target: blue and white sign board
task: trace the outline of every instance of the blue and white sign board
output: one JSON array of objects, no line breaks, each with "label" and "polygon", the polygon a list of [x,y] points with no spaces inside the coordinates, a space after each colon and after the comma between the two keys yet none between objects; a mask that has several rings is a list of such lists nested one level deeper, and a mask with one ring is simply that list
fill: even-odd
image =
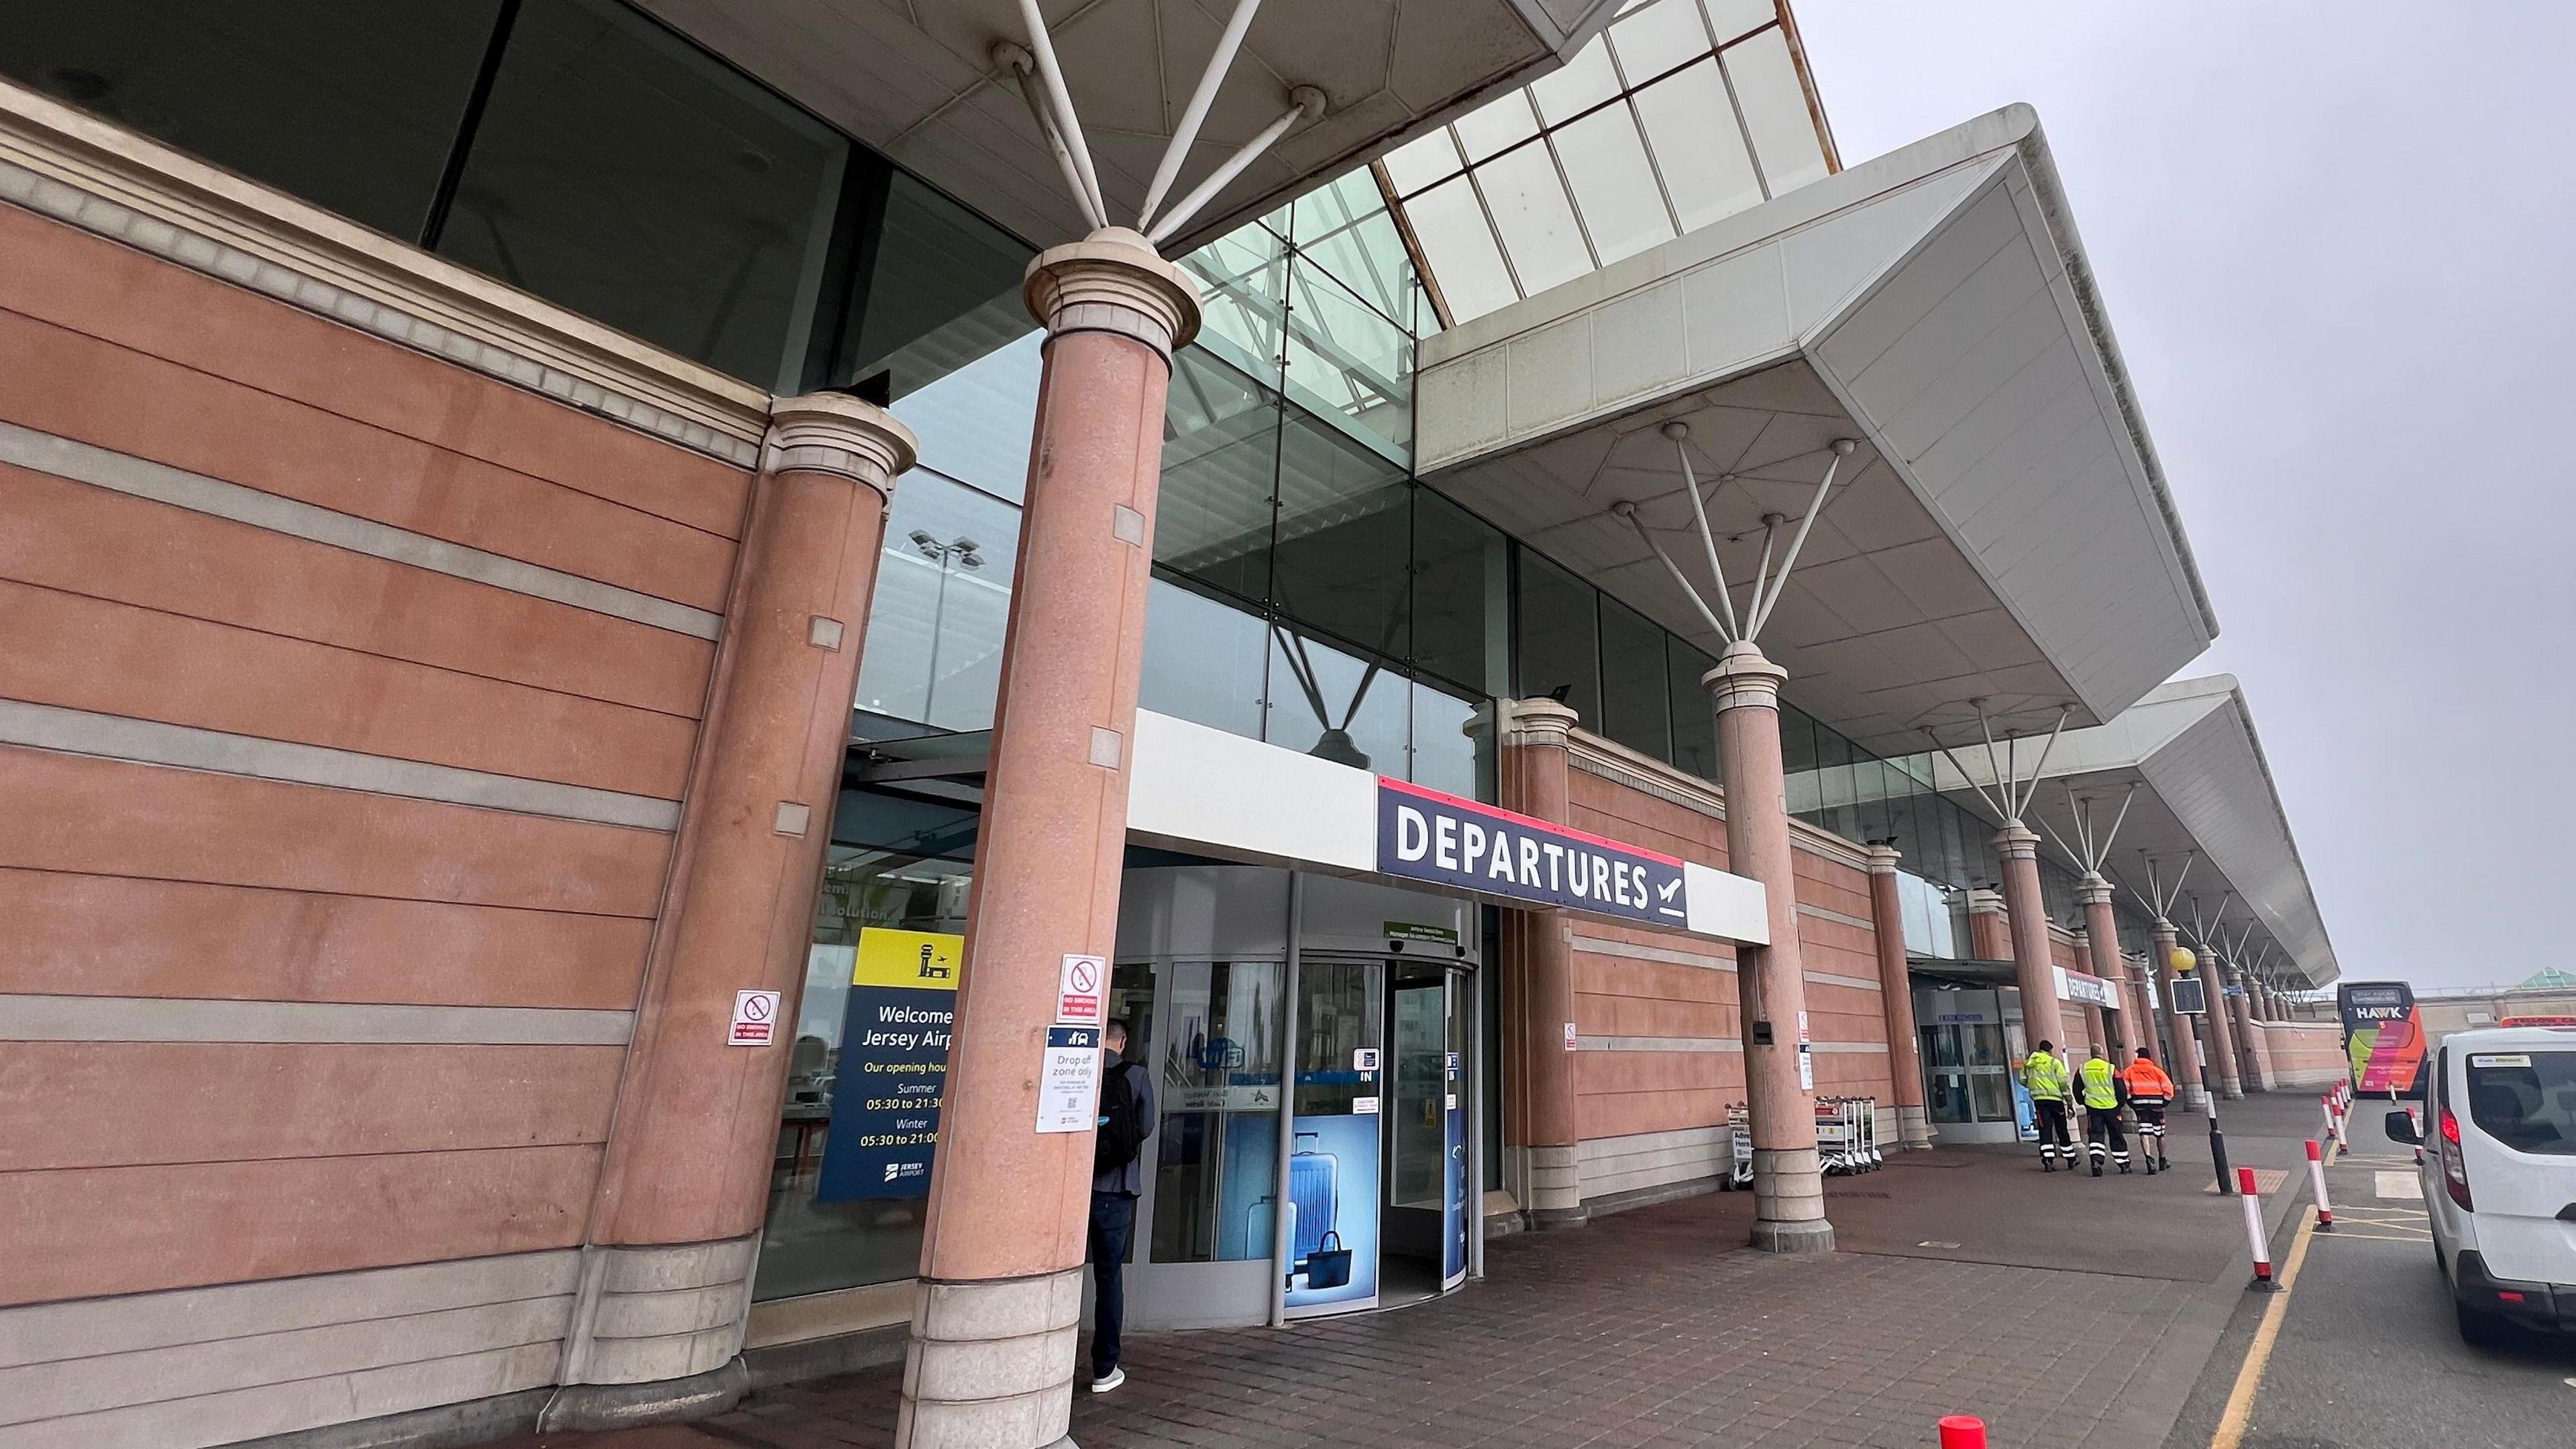
[{"label": "blue and white sign board", "polygon": [[1414,881],[1524,906],[1563,908],[1745,944],[1769,944],[1766,894],[1761,883],[1636,845],[1623,843],[1149,711],[1138,711],[1128,807],[1131,835],[1181,848],[1215,848],[1236,858]]},{"label": "blue and white sign board", "polygon": [[1539,906],[1572,908],[1672,928],[1686,928],[1684,861],[1382,776],[1377,783],[1377,864],[1379,873],[1487,894]]}]

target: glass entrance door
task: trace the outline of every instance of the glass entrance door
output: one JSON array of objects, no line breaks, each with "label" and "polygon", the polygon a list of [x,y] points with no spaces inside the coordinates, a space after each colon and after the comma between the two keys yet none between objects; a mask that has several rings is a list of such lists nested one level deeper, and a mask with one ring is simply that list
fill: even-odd
[{"label": "glass entrance door", "polygon": [[1339,1312],[1375,1305],[1378,1299],[1380,1173],[1384,1035],[1384,963],[1374,958],[1315,954],[1298,962],[1293,1142],[1287,1173],[1287,1223],[1283,1310],[1289,1317]]},{"label": "glass entrance door", "polygon": [[1463,1279],[1465,1271],[1466,1112],[1460,1071],[1463,991],[1456,972],[1428,963],[1392,962],[1389,996],[1389,1091],[1384,1132],[1388,1190],[1384,1210],[1381,1294],[1437,1292]]},{"label": "glass entrance door", "polygon": [[1156,1097],[1156,1131],[1144,1146],[1147,1163],[1130,1280],[1130,1323],[1139,1327],[1198,1327],[1258,1321],[1268,1313],[1279,1123],[1285,962],[1274,958],[1121,963],[1112,973],[1112,1010],[1132,1023],[1128,1059],[1148,1064]]}]

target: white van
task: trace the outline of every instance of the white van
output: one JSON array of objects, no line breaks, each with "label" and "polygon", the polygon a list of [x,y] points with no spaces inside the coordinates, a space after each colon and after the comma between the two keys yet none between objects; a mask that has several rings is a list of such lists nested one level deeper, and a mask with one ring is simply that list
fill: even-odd
[{"label": "white van", "polygon": [[2472,1343],[2494,1342],[2512,1328],[2576,1333],[2576,1026],[2483,1028],[2454,1034],[2442,1041],[2428,1078],[2424,1141],[2403,1110],[2387,1115],[2387,1134],[2397,1141],[2424,1145],[2420,1171],[2436,1254],[2454,1291],[2461,1335]]}]

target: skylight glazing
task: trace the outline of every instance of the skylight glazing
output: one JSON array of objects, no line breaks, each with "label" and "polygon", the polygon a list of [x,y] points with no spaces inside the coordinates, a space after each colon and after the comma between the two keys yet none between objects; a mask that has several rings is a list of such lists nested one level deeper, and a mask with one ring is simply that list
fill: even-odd
[{"label": "skylight glazing", "polygon": [[1560,69],[1385,155],[1378,168],[1395,211],[1408,226],[1425,264],[1441,325],[1481,316],[1827,175],[1838,165],[1781,0],[1634,0],[1607,29]]}]

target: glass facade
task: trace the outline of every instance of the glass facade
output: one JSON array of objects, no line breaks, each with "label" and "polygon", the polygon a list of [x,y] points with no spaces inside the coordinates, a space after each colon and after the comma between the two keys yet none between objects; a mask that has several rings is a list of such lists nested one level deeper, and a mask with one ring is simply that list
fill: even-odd
[{"label": "glass facade", "polygon": [[1382,160],[1384,182],[1420,247],[1445,322],[1455,326],[1821,178],[1833,168],[1830,143],[1787,29],[1771,0],[1632,0],[1610,26],[1561,69],[1399,147]]}]

